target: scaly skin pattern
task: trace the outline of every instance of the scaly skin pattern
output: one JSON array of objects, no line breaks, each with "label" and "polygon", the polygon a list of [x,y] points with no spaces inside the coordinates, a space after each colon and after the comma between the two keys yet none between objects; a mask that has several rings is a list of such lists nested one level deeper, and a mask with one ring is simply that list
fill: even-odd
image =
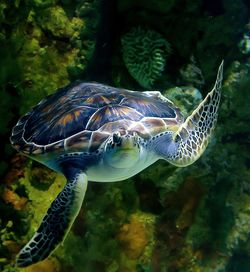
[{"label": "scaly skin pattern", "polygon": [[207,146],[217,121],[219,104],[221,96],[221,88],[223,76],[223,61],[219,68],[215,85],[211,92],[209,92],[205,98],[200,104],[186,120],[180,127],[177,132],[173,135],[173,139],[178,147],[177,152],[173,156],[168,159],[171,163],[177,166],[186,166],[191,164],[199,158],[202,154]]},{"label": "scaly skin pattern", "polygon": [[62,242],[72,225],[81,207],[87,186],[87,178],[85,174],[80,171],[73,169],[70,173],[67,184],[52,203],[41,223],[41,224],[37,231],[31,239],[20,252],[17,257],[16,262],[17,266],[24,267],[42,260],[49,256],[54,249]]}]

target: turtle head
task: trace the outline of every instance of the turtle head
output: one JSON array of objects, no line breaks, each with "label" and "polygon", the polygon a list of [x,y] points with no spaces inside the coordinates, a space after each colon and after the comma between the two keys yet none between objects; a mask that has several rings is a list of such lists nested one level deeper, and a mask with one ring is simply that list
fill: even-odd
[{"label": "turtle head", "polygon": [[119,132],[117,132],[112,135],[108,140],[106,144],[104,160],[105,160],[107,164],[115,168],[129,168],[136,164],[138,161],[140,157],[140,147],[138,138],[139,138],[137,134],[136,133],[132,133],[132,134],[127,133],[123,135]]}]

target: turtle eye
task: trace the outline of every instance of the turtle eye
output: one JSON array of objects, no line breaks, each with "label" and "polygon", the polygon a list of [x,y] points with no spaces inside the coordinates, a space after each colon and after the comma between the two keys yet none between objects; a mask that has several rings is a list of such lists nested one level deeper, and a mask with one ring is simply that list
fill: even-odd
[{"label": "turtle eye", "polygon": [[121,141],[121,137],[117,134],[113,134],[113,143],[119,144]]}]

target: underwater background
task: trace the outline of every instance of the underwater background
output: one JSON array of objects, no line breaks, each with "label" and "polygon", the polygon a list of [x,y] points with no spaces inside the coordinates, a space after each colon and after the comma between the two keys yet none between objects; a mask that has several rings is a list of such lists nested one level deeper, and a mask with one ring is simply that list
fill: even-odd
[{"label": "underwater background", "polygon": [[[0,248],[0,272],[9,272],[168,272],[250,272],[250,58],[250,0],[76,0],[72,1],[66,0],[0,0]],[[158,162],[129,180],[115,183],[90,183],[81,211],[64,243],[46,260],[24,269],[14,268],[15,256],[34,233],[49,205],[65,184],[64,177],[35,162],[20,155],[11,147],[9,140],[12,128],[20,116],[28,111],[45,96],[74,80],[95,81],[134,90],[159,90],[178,105],[186,116],[193,110],[212,87],[216,77],[217,69],[223,58],[225,62],[222,96],[217,127],[208,148],[199,160],[187,168],[178,168],[163,161]]]}]

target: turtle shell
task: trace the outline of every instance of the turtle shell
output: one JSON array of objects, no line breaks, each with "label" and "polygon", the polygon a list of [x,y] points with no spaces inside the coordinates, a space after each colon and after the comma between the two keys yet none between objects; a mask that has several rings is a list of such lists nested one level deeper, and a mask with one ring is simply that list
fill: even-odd
[{"label": "turtle shell", "polygon": [[179,110],[174,105],[174,104],[165,98],[158,92],[136,92],[112,87],[96,83],[84,83],[78,81],[58,90],[55,94],[49,96],[43,100],[28,113],[22,117],[12,131],[11,142],[15,148],[22,152],[32,155],[53,151],[80,151],[78,150],[92,151],[96,150],[100,145],[104,141],[115,131],[127,131],[131,132],[135,131],[143,137],[148,138],[164,130],[169,126],[175,126],[183,123],[183,118]]}]

